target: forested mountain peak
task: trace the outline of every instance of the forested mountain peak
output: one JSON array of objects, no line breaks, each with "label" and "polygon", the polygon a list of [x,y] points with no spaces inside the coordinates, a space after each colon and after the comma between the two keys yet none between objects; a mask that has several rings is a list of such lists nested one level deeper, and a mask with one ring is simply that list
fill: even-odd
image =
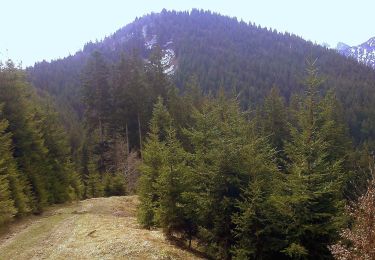
[{"label": "forested mountain peak", "polygon": [[[375,71],[369,66],[329,48],[311,42],[289,33],[283,33],[208,11],[194,10],[187,12],[164,11],[139,18],[100,41],[90,42],[74,55],[51,62],[39,62],[25,71],[9,61],[0,66],[0,228],[14,219],[32,213],[41,213],[48,205],[80,199],[137,193],[139,200],[137,214],[139,225],[149,229],[160,228],[167,239],[210,259],[330,259],[334,256],[341,259],[375,258],[373,246],[374,234],[367,232],[375,229],[375,219],[365,216],[375,216],[374,194],[375,180]],[[126,240],[112,240],[110,250],[129,256],[117,246]],[[359,199],[353,212],[345,212],[345,206]],[[101,231],[85,229],[88,237],[95,238]],[[372,49],[375,41],[371,40],[359,47]],[[126,224],[115,226],[122,233],[126,232]],[[71,214],[90,213],[79,209]],[[352,49],[342,43],[342,50]]]},{"label": "forested mountain peak", "polygon": [[[349,118],[355,118],[362,122],[348,122],[354,134],[362,139],[362,135],[372,135],[372,124],[368,117],[359,116],[359,114],[372,114],[374,104],[371,100],[375,100],[375,72],[371,69],[339,54],[334,50],[328,49],[289,33],[282,33],[256,25],[207,11],[197,10],[181,12],[163,10],[161,13],[153,13],[137,19],[101,41],[87,43],[82,50],[71,56],[56,61],[36,63],[34,67],[28,68],[29,76],[34,85],[51,93],[65,106],[68,106],[82,115],[83,108],[81,100],[81,72],[93,52],[98,51],[110,65],[119,61],[123,53],[131,53],[135,51],[147,62],[154,49],[158,47],[161,51],[161,60],[164,71],[180,89],[194,75],[204,93],[215,93],[220,87],[229,93],[236,93],[243,108],[254,108],[273,86],[278,86],[282,95],[288,100],[292,94],[303,91],[303,79],[305,75],[306,59],[310,58],[315,59],[319,72],[325,79],[321,90],[334,89],[339,98],[348,109],[347,114]],[[363,130],[357,129],[359,125],[369,129]]]}]

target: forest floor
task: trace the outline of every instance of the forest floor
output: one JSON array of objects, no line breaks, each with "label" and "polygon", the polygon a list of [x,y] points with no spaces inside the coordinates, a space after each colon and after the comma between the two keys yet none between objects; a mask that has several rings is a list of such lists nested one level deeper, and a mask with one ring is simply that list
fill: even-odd
[{"label": "forest floor", "polygon": [[177,247],[166,239],[160,230],[149,230],[143,229],[137,224],[136,215],[136,209],[138,201],[136,196],[127,196],[123,197],[95,198],[69,204],[54,206],[41,215],[28,217],[10,224],[6,231],[0,234],[0,259],[86,259],[201,259],[190,252]]}]

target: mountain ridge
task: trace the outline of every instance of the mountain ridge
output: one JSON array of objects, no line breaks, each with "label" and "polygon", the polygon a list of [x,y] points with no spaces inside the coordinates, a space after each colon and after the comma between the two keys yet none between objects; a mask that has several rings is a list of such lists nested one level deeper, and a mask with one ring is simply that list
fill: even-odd
[{"label": "mountain ridge", "polygon": [[375,37],[372,37],[367,41],[363,43],[356,46],[351,46],[341,43],[338,44],[336,48],[338,52],[347,57],[349,57],[353,58],[359,62],[371,67],[375,69]]},{"label": "mountain ridge", "polygon": [[[289,33],[282,33],[253,24],[207,11],[193,10],[189,12],[164,11],[160,13],[154,13],[139,18],[98,42],[90,42],[74,55],[55,61],[38,63],[28,69],[29,79],[34,85],[51,93],[65,106],[69,106],[80,114],[84,114],[80,96],[80,74],[91,54],[96,51],[101,52],[109,64],[114,64],[119,61],[122,53],[130,53],[136,49],[140,56],[147,60],[153,48],[159,46],[162,51],[162,61],[171,80],[181,90],[193,75],[204,93],[215,93],[220,87],[229,93],[236,93],[243,109],[254,109],[273,86],[278,86],[282,95],[288,100],[294,94],[304,91],[303,79],[306,75],[306,58],[317,59],[316,64],[324,80],[322,91],[333,89],[339,99],[347,108],[348,123],[353,134],[361,139],[368,135],[375,135],[375,131],[367,129],[361,131],[361,127],[372,128],[371,117],[375,117],[371,111],[375,111],[375,77],[374,70],[351,59],[344,57],[335,50],[328,49]],[[363,113],[370,116],[362,116]]]}]

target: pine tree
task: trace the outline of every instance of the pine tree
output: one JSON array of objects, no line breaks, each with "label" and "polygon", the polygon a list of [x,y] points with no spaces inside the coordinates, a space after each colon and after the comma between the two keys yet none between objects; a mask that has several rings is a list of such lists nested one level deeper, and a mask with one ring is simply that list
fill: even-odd
[{"label": "pine tree", "polygon": [[141,173],[138,191],[140,199],[140,205],[138,213],[138,217],[141,224],[145,227],[149,228],[157,223],[155,212],[159,201],[159,197],[156,185],[158,179],[164,172],[168,170],[167,157],[167,150],[165,142],[166,134],[166,129],[171,126],[165,125],[171,123],[170,117],[168,112],[164,106],[161,97],[154,107],[152,119],[150,125],[150,129],[143,153],[143,162],[141,166]]},{"label": "pine tree", "polygon": [[279,167],[285,168],[285,160],[284,143],[288,138],[289,133],[287,124],[288,120],[287,116],[287,112],[284,99],[280,95],[279,88],[273,87],[265,98],[263,106],[261,111],[262,117],[260,120],[261,130],[264,136],[267,136],[272,147],[276,149],[277,153],[278,163]]},{"label": "pine tree", "polygon": [[237,201],[237,206],[240,212],[233,214],[233,221],[235,225],[233,229],[236,240],[232,248],[235,259],[275,259],[280,256],[279,252],[283,247],[284,242],[281,238],[283,233],[282,218],[278,211],[277,203],[277,198],[282,192],[281,188],[283,181],[281,173],[277,170],[278,166],[275,159],[276,155],[274,150],[270,148],[266,138],[262,137],[256,137],[247,147],[245,161],[247,171],[250,176],[247,187],[243,189],[240,197]]},{"label": "pine tree", "polygon": [[48,150],[46,160],[50,166],[50,170],[47,179],[47,186],[49,197],[49,204],[60,203],[74,199],[80,198],[82,194],[81,180],[76,173],[72,164],[70,154],[70,150],[67,139],[67,134],[60,125],[60,123],[57,112],[53,108],[52,104],[47,101],[39,111],[42,122],[42,131],[44,140],[44,144]]},{"label": "pine tree", "polygon": [[105,166],[106,168],[104,156],[107,146],[106,140],[111,108],[109,77],[109,71],[107,65],[102,56],[99,52],[94,52],[91,58],[85,68],[83,76],[83,100],[86,106],[85,117],[88,125],[89,133],[98,135],[98,140],[95,146],[95,152],[99,155],[98,168],[99,172],[102,173],[106,171]]},{"label": "pine tree", "polygon": [[50,170],[50,166],[46,160],[48,151],[44,143],[42,128],[42,121],[37,111],[37,102],[33,93],[30,85],[27,84],[21,71],[15,68],[11,62],[8,62],[7,66],[3,68],[0,74],[0,102],[3,103],[3,114],[9,123],[8,131],[12,133],[12,139],[14,147],[13,154],[16,160],[19,169],[22,169],[23,179],[31,185],[30,189],[24,189],[30,203],[30,207],[33,212],[41,212],[48,203],[48,193],[46,183],[46,178]]},{"label": "pine tree", "polygon": [[27,213],[30,211],[28,198],[26,196],[26,192],[30,192],[30,187],[27,183],[21,176],[17,168],[16,162],[13,156],[11,148],[12,148],[11,143],[11,133],[7,133],[6,130],[9,124],[5,119],[2,119],[2,114],[0,108],[0,156],[1,160],[0,165],[0,175],[3,179],[3,185],[4,189],[3,193],[5,198],[7,195],[6,186],[8,185],[11,200],[16,210],[16,214],[19,216]]},{"label": "pine tree", "polygon": [[17,212],[16,208],[14,206],[14,202],[11,198],[9,183],[5,175],[0,175],[0,227],[5,223],[11,220],[13,217]]},{"label": "pine tree", "polygon": [[102,176],[97,172],[95,164],[91,162],[88,167],[88,175],[86,178],[85,193],[85,197],[88,198],[93,198],[100,197],[104,196],[104,187],[102,179]]},{"label": "pine tree", "polygon": [[167,133],[165,144],[166,156],[166,166],[164,171],[158,176],[156,184],[158,199],[156,214],[156,218],[158,223],[163,229],[165,233],[169,236],[174,232],[186,233],[191,236],[190,226],[188,222],[185,218],[183,193],[189,188],[185,184],[185,178],[189,176],[190,169],[187,165],[188,155],[184,150],[176,138],[175,130],[171,126]]},{"label": "pine tree", "polygon": [[243,159],[245,150],[247,145],[252,138],[250,128],[239,109],[237,102],[232,100],[227,100],[223,94],[216,100],[208,101],[203,107],[201,112],[196,110],[193,115],[194,121],[193,127],[184,132],[187,134],[192,145],[193,153],[193,173],[192,179],[194,190],[190,192],[191,202],[190,208],[196,207],[197,214],[198,238],[206,247],[207,253],[214,257],[224,259],[231,257],[230,249],[235,240],[233,232],[234,225],[232,217],[235,213],[240,211],[237,207],[237,199],[240,198],[241,190],[245,188],[248,182],[250,177],[246,170],[246,165]]},{"label": "pine tree", "polygon": [[4,131],[7,127],[7,122],[3,120],[4,121],[0,121],[0,227],[6,222],[12,219],[13,216],[17,213],[17,209],[15,208],[14,201],[11,195],[11,188],[8,181],[10,173],[8,168],[7,170],[7,161],[5,161],[10,159],[8,147],[9,143],[9,135],[4,134]]},{"label": "pine tree", "polygon": [[298,123],[296,127],[291,126],[291,142],[286,145],[286,150],[289,162],[288,169],[286,195],[282,200],[286,208],[284,212],[289,221],[288,230],[286,237],[289,245],[282,251],[288,256],[294,258],[322,259],[329,258],[330,254],[327,247],[337,237],[337,233],[342,220],[342,188],[343,174],[341,158],[330,158],[330,139],[325,138],[328,136],[323,126],[326,122],[320,121],[321,112],[318,105],[318,88],[321,82],[313,65],[310,65],[308,70],[309,76],[307,80],[307,96],[304,101],[298,116]]}]

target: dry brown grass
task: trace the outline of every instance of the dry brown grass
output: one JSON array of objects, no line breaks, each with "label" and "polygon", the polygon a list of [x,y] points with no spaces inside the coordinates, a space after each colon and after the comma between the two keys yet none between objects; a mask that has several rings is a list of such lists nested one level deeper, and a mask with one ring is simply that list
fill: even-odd
[{"label": "dry brown grass", "polygon": [[196,256],[175,246],[167,241],[160,230],[146,230],[139,227],[136,218],[136,208],[138,201],[136,196],[98,198],[86,200],[72,204],[52,208],[40,217],[32,217],[21,222],[12,224],[7,233],[0,236],[0,259],[129,259],[198,259]]}]

